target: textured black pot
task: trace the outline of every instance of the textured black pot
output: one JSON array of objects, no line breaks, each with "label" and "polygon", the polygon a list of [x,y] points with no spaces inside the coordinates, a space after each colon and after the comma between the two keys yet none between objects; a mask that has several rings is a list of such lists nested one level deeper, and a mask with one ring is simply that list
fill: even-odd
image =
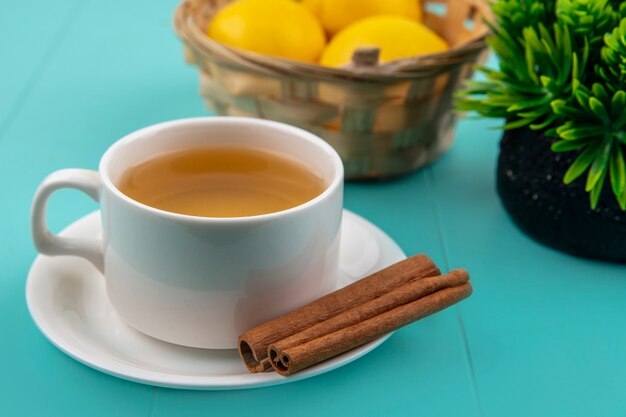
[{"label": "textured black pot", "polygon": [[514,222],[522,231],[539,242],[554,248],[577,256],[626,263],[626,213],[622,212],[615,200],[607,181],[596,210],[590,208],[588,195],[584,189],[584,177],[569,185],[564,185],[562,179],[564,174],[577,155],[573,152],[558,154],[549,149],[554,140],[529,129],[518,129],[505,132],[501,141],[497,172],[497,189],[504,206]]}]

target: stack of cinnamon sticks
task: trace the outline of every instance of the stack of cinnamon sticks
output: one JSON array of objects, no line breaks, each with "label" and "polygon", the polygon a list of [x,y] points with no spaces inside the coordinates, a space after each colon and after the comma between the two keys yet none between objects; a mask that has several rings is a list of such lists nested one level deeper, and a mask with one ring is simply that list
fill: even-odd
[{"label": "stack of cinnamon sticks", "polygon": [[240,354],[250,372],[263,372],[273,369],[285,377],[320,362],[374,340],[403,326],[444,309],[470,296],[472,291],[468,273],[461,268],[442,275],[438,267],[426,255],[416,255],[382,270],[285,315],[249,330],[239,337],[238,345]]}]

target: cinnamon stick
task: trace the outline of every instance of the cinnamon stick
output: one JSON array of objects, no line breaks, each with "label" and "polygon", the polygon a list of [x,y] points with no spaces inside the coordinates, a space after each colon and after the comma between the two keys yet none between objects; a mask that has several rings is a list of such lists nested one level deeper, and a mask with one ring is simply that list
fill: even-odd
[{"label": "cinnamon stick", "polygon": [[403,326],[444,309],[470,296],[472,291],[471,283],[467,282],[461,285],[445,288],[409,303],[397,307],[368,319],[304,343],[281,349],[278,343],[269,347],[271,363],[275,370],[283,376],[287,376],[327,359],[374,340]]},{"label": "cinnamon stick", "polygon": [[469,281],[469,276],[466,270],[458,269],[441,276],[429,277],[405,284],[391,291],[365,303],[356,306],[351,309],[338,314],[324,321],[321,321],[306,329],[293,335],[277,341],[268,347],[270,351],[284,351],[288,348],[306,343],[312,340],[359,323],[403,305],[414,301],[443,289],[464,284]]},{"label": "cinnamon stick", "polygon": [[271,344],[300,332],[316,324],[381,296],[405,284],[427,277],[439,275],[440,271],[430,258],[425,255],[416,255],[386,268],[341,289],[325,296],[292,312],[247,331],[240,336],[238,342],[239,352],[246,366],[250,372],[261,372],[271,369],[271,365],[268,355],[268,348]]}]

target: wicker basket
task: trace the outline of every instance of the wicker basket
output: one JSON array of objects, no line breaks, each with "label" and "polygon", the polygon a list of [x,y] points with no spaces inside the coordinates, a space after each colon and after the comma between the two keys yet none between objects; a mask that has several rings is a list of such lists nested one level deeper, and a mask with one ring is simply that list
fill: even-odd
[{"label": "wicker basket", "polygon": [[271,57],[224,46],[208,38],[205,33],[213,14],[230,0],[187,0],[178,7],[175,16],[175,28],[185,44],[186,59],[200,68],[201,92],[208,108],[219,114],[267,118],[302,127],[322,137],[336,149],[344,160],[346,179],[382,178],[409,172],[432,161],[451,145],[456,121],[452,107],[453,95],[463,80],[471,76],[473,64],[482,62],[486,57],[485,37],[489,31],[483,20],[491,18],[489,6],[483,0],[425,0],[423,11],[424,23],[439,34],[452,46],[444,53],[399,60],[377,65],[359,64],[360,60],[349,68],[332,68]]}]

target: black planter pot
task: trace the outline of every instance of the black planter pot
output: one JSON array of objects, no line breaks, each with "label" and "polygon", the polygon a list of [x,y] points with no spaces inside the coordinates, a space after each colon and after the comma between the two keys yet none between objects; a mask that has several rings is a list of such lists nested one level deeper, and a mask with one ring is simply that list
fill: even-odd
[{"label": "black planter pot", "polygon": [[564,185],[562,179],[564,174],[577,155],[573,152],[558,154],[549,149],[554,140],[529,129],[518,129],[505,132],[501,141],[497,172],[497,189],[503,204],[515,224],[525,233],[539,242],[564,252],[578,256],[622,263],[626,263],[626,213],[621,211],[607,182],[601,196],[597,210],[590,209],[588,193],[584,191],[584,177],[569,185]]}]

